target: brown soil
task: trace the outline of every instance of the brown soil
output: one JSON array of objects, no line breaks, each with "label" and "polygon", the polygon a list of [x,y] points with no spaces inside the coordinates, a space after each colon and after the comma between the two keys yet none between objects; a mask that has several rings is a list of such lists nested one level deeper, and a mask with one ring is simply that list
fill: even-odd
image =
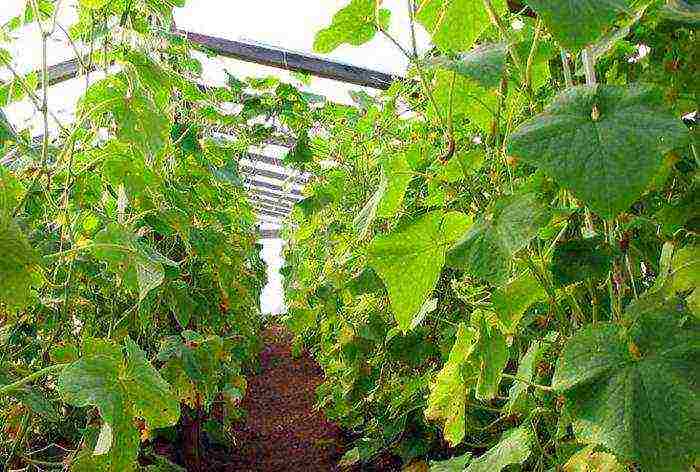
[{"label": "brown soil", "polygon": [[264,332],[266,346],[260,356],[261,369],[257,374],[249,377],[247,393],[242,405],[248,416],[234,431],[237,443],[227,461],[209,469],[230,472],[237,471],[276,472],[282,471],[327,472],[338,470],[335,465],[345,449],[345,442],[342,430],[336,425],[328,421],[322,412],[315,409],[315,389],[323,380],[322,370],[306,352],[296,359],[291,354],[291,337],[282,327],[271,327]]}]

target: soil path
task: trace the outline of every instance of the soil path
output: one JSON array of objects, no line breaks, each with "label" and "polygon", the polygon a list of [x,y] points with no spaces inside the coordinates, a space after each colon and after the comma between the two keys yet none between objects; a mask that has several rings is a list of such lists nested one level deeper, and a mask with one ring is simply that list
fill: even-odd
[{"label": "soil path", "polygon": [[336,470],[335,465],[342,454],[344,441],[341,429],[327,420],[322,412],[314,409],[316,387],[323,381],[322,370],[306,352],[296,359],[291,355],[291,335],[280,327],[271,327],[264,332],[266,346],[260,356],[261,369],[259,373],[248,378],[247,394],[242,405],[247,412],[245,422],[239,425],[234,434],[238,440],[229,463],[219,469],[223,471],[292,472],[330,472]]}]

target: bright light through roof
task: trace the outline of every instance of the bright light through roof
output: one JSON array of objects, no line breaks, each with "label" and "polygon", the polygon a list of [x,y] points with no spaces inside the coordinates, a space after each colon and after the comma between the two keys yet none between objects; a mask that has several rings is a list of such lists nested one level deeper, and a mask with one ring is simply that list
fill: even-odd
[{"label": "bright light through roof", "polygon": [[[190,2],[184,7],[175,11],[175,20],[178,28],[233,40],[244,40],[263,43],[287,49],[311,53],[315,33],[330,24],[333,14],[350,2],[346,0],[318,0],[314,2],[304,2],[303,9],[298,2],[275,0],[258,0],[254,2],[232,2],[228,0],[199,0]],[[343,45],[331,53],[323,56],[333,60],[397,75],[404,75],[408,62],[399,50],[381,34],[377,34],[373,40],[360,47]],[[404,45],[410,45],[409,19],[405,0],[383,0],[382,7],[392,11],[389,31]],[[427,34],[417,25],[419,44],[425,47],[429,39]]]},{"label": "bright light through roof", "polygon": [[[175,9],[175,20],[178,28],[228,39],[262,43],[275,47],[298,51],[311,54],[315,33],[329,24],[334,13],[349,2],[341,0],[317,1],[300,9],[298,3],[275,0],[261,0],[243,3],[226,0],[190,0],[186,7]],[[328,59],[402,76],[406,72],[407,58],[384,36],[378,34],[368,44],[358,47],[343,45],[332,53],[322,56]],[[238,77],[256,77],[275,76],[284,81],[300,85],[288,71],[232,59],[219,57],[207,58],[198,53],[197,58],[203,61],[205,82],[220,85],[226,82],[225,70]],[[8,48],[15,60],[15,67],[22,74],[41,68],[41,43],[38,28],[33,24],[23,28],[16,34],[17,38],[11,45],[0,43],[0,47]],[[311,85],[302,87],[306,91],[317,94],[337,103],[352,104],[348,91],[364,90],[375,95],[377,91],[322,78],[312,78]],[[75,80],[71,86],[64,85],[51,88],[51,109],[55,112],[70,117],[78,97],[82,92],[85,81]],[[407,10],[404,0],[385,0],[383,6],[393,11],[389,31],[404,45],[410,44]],[[73,58],[76,52],[58,27],[48,44],[48,63],[52,65]],[[10,107],[6,110],[12,122],[19,128],[39,128],[38,115],[29,120],[32,114],[31,106],[27,101]],[[58,22],[66,31],[77,19],[77,0],[61,0]],[[4,23],[24,10],[25,0],[4,0],[0,12],[0,22]],[[418,42],[422,50],[428,46],[428,36],[417,24]],[[10,76],[8,71],[0,69],[0,80]]]}]

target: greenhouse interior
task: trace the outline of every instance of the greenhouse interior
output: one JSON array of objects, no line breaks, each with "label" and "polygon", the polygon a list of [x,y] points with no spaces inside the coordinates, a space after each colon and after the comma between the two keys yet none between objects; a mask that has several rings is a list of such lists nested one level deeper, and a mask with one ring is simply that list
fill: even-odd
[{"label": "greenhouse interior", "polygon": [[375,472],[692,472],[700,470],[700,94],[700,0],[356,0],[231,2],[224,0],[1,0],[0,5],[0,472],[70,471],[81,472]]}]

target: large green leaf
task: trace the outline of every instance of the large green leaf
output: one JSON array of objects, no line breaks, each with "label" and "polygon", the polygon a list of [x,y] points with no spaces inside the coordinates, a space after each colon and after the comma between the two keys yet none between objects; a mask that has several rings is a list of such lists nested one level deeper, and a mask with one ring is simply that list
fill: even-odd
[{"label": "large green leaf", "polygon": [[495,116],[498,102],[496,91],[482,87],[478,82],[448,70],[439,69],[436,73],[436,84],[433,92],[442,116],[447,117],[451,109],[453,116],[466,116],[470,121],[483,129],[488,130],[491,122]]},{"label": "large green leaf", "polygon": [[472,459],[472,453],[465,453],[465,454],[451,458],[447,460],[435,462],[431,462],[429,472],[463,472]]},{"label": "large green leaf", "polygon": [[58,380],[58,391],[65,402],[78,407],[96,405],[105,424],[96,443],[94,455],[101,458],[87,459],[94,466],[112,472],[133,470],[138,452],[138,433],[133,425],[134,416],[142,417],[150,428],[166,427],[176,424],[180,416],[179,402],[171,392],[169,386],[145,358],[143,353],[132,340],[127,338],[125,345],[126,357],[120,347],[109,341],[97,339],[86,339],[83,345],[83,356],[62,370]]},{"label": "large green leaf", "polygon": [[28,302],[31,293],[32,275],[40,262],[39,256],[17,224],[6,214],[0,208],[0,305],[5,305],[14,308],[21,308]]},{"label": "large green leaf", "polygon": [[473,461],[464,472],[499,472],[507,466],[513,464],[522,464],[529,456],[531,452],[531,447],[534,440],[532,430],[526,426],[523,426],[506,431],[501,438],[500,442],[490,449],[483,455]]},{"label": "large green leaf", "polygon": [[480,45],[465,53],[460,54],[453,58],[441,57],[430,60],[430,65],[437,65],[457,73],[476,82],[486,88],[497,88],[505,70],[506,58],[508,49],[506,43],[490,43]]},{"label": "large green leaf", "polygon": [[494,206],[492,210],[479,219],[474,225],[454,246],[447,256],[447,263],[452,267],[467,271],[474,276],[483,278],[497,284],[502,283],[508,274],[508,265],[512,256],[527,245],[537,234],[538,229],[545,224],[550,214],[533,193],[525,193],[501,198]]},{"label": "large green leaf", "polygon": [[555,389],[565,394],[572,413],[574,431],[579,441],[603,445],[622,459],[638,462],[644,470],[664,472],[688,470],[697,456],[697,432],[700,428],[700,403],[698,399],[697,385],[700,380],[700,329],[697,324],[688,323],[682,327],[676,308],[657,307],[642,313],[634,311],[627,314],[632,324],[629,329],[610,323],[591,325],[581,330],[568,341],[558,361],[552,384]]},{"label": "large green leaf", "polygon": [[142,86],[137,86],[133,81],[129,81],[125,73],[121,73],[102,80],[92,85],[81,99],[78,112],[82,116],[94,117],[104,115],[111,117],[117,129],[117,136],[124,142],[136,146],[145,156],[156,156],[170,139],[170,120],[168,114],[157,106],[153,100],[151,91]]},{"label": "large green leaf", "polygon": [[643,193],[660,168],[664,153],[684,143],[688,136],[688,131],[681,121],[663,107],[660,94],[654,89],[644,86],[623,87],[599,85],[573,87],[561,93],[545,112],[524,123],[510,137],[509,150],[511,154],[541,168],[602,216],[609,218],[626,209]]},{"label": "large green leaf", "polygon": [[145,419],[151,428],[160,428],[177,423],[180,415],[179,401],[172,395],[168,384],[146,359],[145,354],[131,339],[127,338],[125,342],[125,363],[123,380],[124,386],[133,402],[135,415]]},{"label": "large green leaf", "polygon": [[508,360],[508,351],[505,338],[501,331],[495,327],[488,324],[482,319],[479,334],[478,342],[474,352],[475,356],[474,362],[476,363],[475,368],[479,373],[475,389],[475,396],[481,400],[488,401],[494,398],[498,392],[498,388],[502,375],[503,370]]},{"label": "large green leaf", "polygon": [[492,295],[492,301],[499,322],[499,326],[505,334],[512,335],[516,333],[519,322],[527,309],[535,302],[539,300],[544,299],[546,295],[542,285],[532,273],[528,271],[494,291]]},{"label": "large green leaf", "polygon": [[571,240],[557,245],[552,257],[552,272],[554,281],[557,285],[562,286],[586,280],[598,281],[608,275],[612,262],[612,251],[603,238],[589,238],[591,239]]},{"label": "large green leaf", "polygon": [[[543,344],[539,341],[535,339],[519,363],[517,372],[517,376],[528,381],[532,381],[535,370],[539,362],[543,351]],[[509,390],[508,400],[504,408],[507,414],[524,413],[525,407],[525,402],[528,386],[525,382],[515,381]]]},{"label": "large green leaf", "polygon": [[164,264],[175,268],[178,264],[168,259],[149,246],[139,241],[136,234],[125,226],[115,223],[110,223],[94,237],[99,246],[92,251],[97,258],[107,263],[108,267],[124,281],[130,288],[137,289],[139,294],[139,301],[143,300],[151,291],[161,285],[165,279]]},{"label": "large green leaf", "polygon": [[379,9],[380,0],[352,0],[349,4],[334,15],[331,25],[316,34],[313,47],[314,51],[321,53],[328,53],[345,43],[355,46],[361,45],[371,40],[378,30],[377,23],[385,29],[389,26],[390,13],[387,9]]},{"label": "large green leaf", "polygon": [[413,174],[407,161],[404,153],[395,153],[388,157],[382,164],[382,179],[386,181],[385,190],[381,198],[378,203],[377,212],[378,217],[390,218],[394,216],[402,204],[407,187],[413,177]]},{"label": "large green leaf", "polygon": [[389,234],[375,237],[368,248],[369,263],[380,276],[387,287],[393,312],[400,329],[404,331],[408,330],[412,320],[434,288],[444,265],[446,252],[453,243],[467,230],[471,223],[471,216],[456,212],[443,213],[439,210],[424,215],[412,222],[397,229]]},{"label": "large green leaf", "polygon": [[700,284],[700,246],[687,246],[676,251],[673,255],[670,271],[667,277],[669,282],[668,287],[672,292],[683,292],[687,293],[686,302],[691,312],[698,318],[700,318],[700,291],[698,287]]},{"label": "large green leaf", "polygon": [[616,17],[622,13],[632,14],[629,7],[632,2],[628,0],[527,0],[527,2],[542,18],[550,32],[562,47],[573,52],[577,52],[600,37],[612,24]]},{"label": "large green leaf", "polygon": [[[482,0],[420,0],[416,16],[417,21],[430,33],[434,44],[444,51],[463,51],[471,48],[475,41],[490,26],[490,18]],[[505,0],[497,0],[492,3],[499,13],[505,10]]]}]

